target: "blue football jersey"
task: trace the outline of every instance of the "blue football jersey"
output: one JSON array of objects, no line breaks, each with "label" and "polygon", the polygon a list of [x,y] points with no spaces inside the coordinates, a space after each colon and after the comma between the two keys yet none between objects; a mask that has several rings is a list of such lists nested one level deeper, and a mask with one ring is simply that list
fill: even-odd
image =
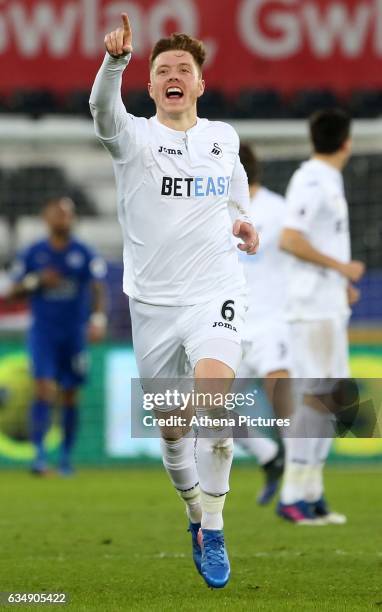
[{"label": "blue football jersey", "polygon": [[58,286],[53,288],[40,288],[31,295],[30,302],[34,326],[43,328],[57,334],[65,334],[69,330],[75,330],[87,323],[90,313],[90,284],[92,280],[102,280],[106,273],[106,265],[103,259],[97,255],[84,243],[72,238],[66,247],[61,250],[54,249],[47,239],[35,243],[18,255],[12,270],[12,277],[14,281],[20,281],[28,273],[37,273],[47,269],[53,269],[59,273],[61,278]]}]

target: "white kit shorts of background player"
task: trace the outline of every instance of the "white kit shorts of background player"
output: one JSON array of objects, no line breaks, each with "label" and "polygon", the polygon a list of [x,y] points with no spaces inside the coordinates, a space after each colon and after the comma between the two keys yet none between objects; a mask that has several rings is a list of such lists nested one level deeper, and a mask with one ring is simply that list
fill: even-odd
[{"label": "white kit shorts of background player", "polygon": [[[292,256],[288,256],[288,274],[287,315],[290,322],[293,345],[294,376],[304,378],[340,378],[349,376],[347,326],[350,313],[347,295],[347,280],[336,271],[314,265]],[[300,231],[317,250],[342,262],[350,262],[350,242],[348,212],[341,172],[316,158],[304,163],[292,178],[287,194],[287,214],[283,226]]]},{"label": "white kit shorts of background player", "polygon": [[247,378],[255,376],[262,377],[272,372],[290,369],[290,352],[289,327],[285,318],[286,272],[286,255],[280,249],[279,244],[283,221],[286,211],[286,203],[282,197],[262,186],[251,200],[249,212],[251,220],[255,224],[260,237],[261,248],[255,257],[241,257],[249,290],[249,306],[245,321],[243,340],[243,360],[239,368],[238,377]]},{"label": "white kit shorts of background player", "polygon": [[161,124],[155,116],[148,120],[127,113],[120,96],[122,73],[130,58],[114,59],[107,55],[97,76],[91,95],[90,104],[98,137],[112,155],[117,187],[118,212],[124,240],[124,290],[130,297],[134,344],[140,375],[146,377],[183,375],[183,361],[187,356],[193,367],[198,359],[208,357],[220,360],[236,371],[241,358],[241,330],[245,309],[246,284],[236,248],[232,241],[232,223],[228,206],[229,201],[235,202],[238,210],[236,217],[248,221],[245,213],[249,205],[248,180],[238,157],[239,139],[233,128],[225,123],[198,119],[196,125],[186,132],[176,131]]}]

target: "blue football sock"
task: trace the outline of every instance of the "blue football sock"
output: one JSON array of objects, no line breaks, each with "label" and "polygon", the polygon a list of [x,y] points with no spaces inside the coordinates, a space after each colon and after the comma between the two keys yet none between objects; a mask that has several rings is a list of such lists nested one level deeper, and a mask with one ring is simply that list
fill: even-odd
[{"label": "blue football sock", "polygon": [[51,406],[48,402],[40,400],[35,400],[31,407],[30,420],[31,440],[36,448],[36,460],[39,461],[44,462],[46,458],[44,446],[44,438],[49,429],[51,414]]},{"label": "blue football sock", "polygon": [[75,406],[64,406],[62,409],[62,419],[63,437],[61,449],[61,462],[65,463],[69,462],[70,454],[74,444],[76,437],[78,426],[79,419],[78,418],[78,408]]}]

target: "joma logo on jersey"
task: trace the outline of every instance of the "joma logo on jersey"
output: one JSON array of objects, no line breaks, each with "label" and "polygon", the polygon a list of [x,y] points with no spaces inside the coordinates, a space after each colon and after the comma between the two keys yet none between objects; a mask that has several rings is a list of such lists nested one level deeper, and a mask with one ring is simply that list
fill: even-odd
[{"label": "joma logo on jersey", "polygon": [[160,146],[158,150],[159,153],[164,153],[170,155],[183,155],[182,151],[180,149],[168,148],[161,146]]},{"label": "joma logo on jersey", "polygon": [[161,196],[178,197],[194,197],[198,198],[210,196],[223,196],[229,194],[230,184],[230,176],[207,177],[173,178],[165,176],[162,180]]},{"label": "joma logo on jersey", "polygon": [[220,327],[232,330],[232,331],[237,332],[237,331],[236,327],[235,327],[229,323],[226,322],[224,323],[220,321],[221,322],[214,322],[212,326],[213,327]]}]

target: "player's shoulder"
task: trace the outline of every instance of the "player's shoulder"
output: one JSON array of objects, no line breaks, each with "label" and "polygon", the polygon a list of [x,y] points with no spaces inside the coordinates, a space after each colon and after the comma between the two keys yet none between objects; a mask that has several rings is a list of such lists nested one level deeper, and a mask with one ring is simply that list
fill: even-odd
[{"label": "player's shoulder", "polygon": [[90,271],[91,277],[95,280],[104,280],[107,273],[107,265],[103,257],[90,245],[84,241],[72,236],[69,251],[67,255],[67,262],[73,267],[85,269]]},{"label": "player's shoulder", "polygon": [[90,266],[93,277],[101,279],[105,277],[107,270],[107,265],[105,260],[102,255],[98,253],[94,247],[86,242],[75,237],[72,237],[70,247],[69,256],[76,265]]},{"label": "player's shoulder", "polygon": [[95,252],[92,246],[85,241],[81,239],[76,236],[72,236],[71,239],[69,247],[70,252],[71,251],[79,251],[87,257],[93,257],[95,253]]},{"label": "player's shoulder", "polygon": [[128,112],[127,115],[130,121],[134,122],[138,129],[139,128],[148,130],[153,128],[152,123],[154,117],[148,118],[140,116],[134,115]]},{"label": "player's shoulder", "polygon": [[150,121],[154,118],[149,119],[145,117],[135,115],[127,111],[127,121],[124,128],[117,137],[122,134],[126,131],[129,133],[138,134],[142,138],[148,138],[150,134],[154,131],[155,125]]},{"label": "player's shoulder", "polygon": [[46,238],[42,238],[28,245],[22,249],[21,253],[26,257],[33,256],[33,255],[42,251],[46,251],[49,247],[49,243],[47,239]]},{"label": "player's shoulder", "polygon": [[322,174],[316,164],[313,163],[313,159],[308,161],[303,162],[293,175],[290,184],[290,189],[297,190],[311,191],[312,192],[322,190]]},{"label": "player's shoulder", "polygon": [[237,132],[233,126],[227,122],[214,120],[215,121],[211,121],[207,119],[202,119],[204,130],[209,132],[219,138],[227,142],[232,142],[235,146],[239,147],[239,136]]}]

